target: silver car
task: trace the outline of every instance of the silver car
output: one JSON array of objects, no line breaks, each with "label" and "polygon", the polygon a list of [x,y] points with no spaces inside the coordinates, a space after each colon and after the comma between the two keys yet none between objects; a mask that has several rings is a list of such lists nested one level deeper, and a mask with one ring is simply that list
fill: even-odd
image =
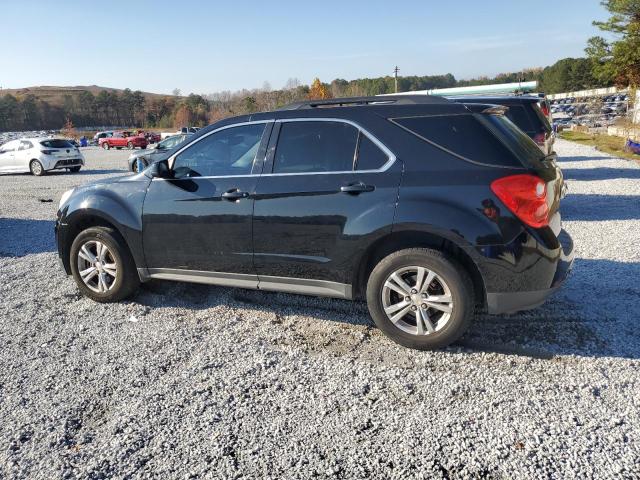
[{"label": "silver car", "polygon": [[9,141],[0,147],[0,173],[25,173],[30,172],[34,175],[39,176],[43,175],[48,171],[66,169],[72,172],[78,172],[85,163],[83,155],[70,141],[60,138],[40,137],[36,138],[25,138]]},{"label": "silver car", "polygon": [[189,133],[187,134],[179,134],[168,137],[156,144],[155,148],[134,151],[128,158],[128,165],[129,171],[138,172],[145,168],[166,153],[183,142],[187,138],[193,134]]}]

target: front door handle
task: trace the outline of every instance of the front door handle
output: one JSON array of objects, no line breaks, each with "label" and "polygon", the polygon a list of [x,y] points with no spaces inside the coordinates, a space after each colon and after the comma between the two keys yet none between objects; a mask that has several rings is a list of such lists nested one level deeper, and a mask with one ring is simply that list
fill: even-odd
[{"label": "front door handle", "polygon": [[240,191],[239,189],[232,189],[227,191],[220,196],[225,199],[231,201],[236,201],[244,198],[248,198],[249,197],[249,193],[244,191]]},{"label": "front door handle", "polygon": [[354,183],[341,187],[340,192],[352,194],[357,194],[365,192],[369,192],[374,191],[375,187],[371,185],[367,185],[361,182],[356,182],[358,183]]}]

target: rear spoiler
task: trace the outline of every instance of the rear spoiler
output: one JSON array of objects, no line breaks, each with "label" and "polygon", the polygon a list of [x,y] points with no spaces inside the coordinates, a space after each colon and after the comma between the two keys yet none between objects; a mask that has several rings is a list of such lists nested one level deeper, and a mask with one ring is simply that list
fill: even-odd
[{"label": "rear spoiler", "polygon": [[509,109],[509,107],[501,105],[488,104],[472,103],[468,103],[460,102],[469,110],[474,113],[477,113],[491,115],[505,115]]}]

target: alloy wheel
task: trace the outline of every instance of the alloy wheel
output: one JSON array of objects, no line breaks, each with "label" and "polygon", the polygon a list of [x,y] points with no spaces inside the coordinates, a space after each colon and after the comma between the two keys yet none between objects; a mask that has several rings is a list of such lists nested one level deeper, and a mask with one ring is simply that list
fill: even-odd
[{"label": "alloy wheel", "polygon": [[107,246],[103,243],[97,240],[89,240],[80,247],[77,258],[78,273],[84,284],[93,291],[99,293],[106,293],[114,287],[118,273],[115,258]]},{"label": "alloy wheel", "polygon": [[33,161],[31,165],[31,170],[34,175],[38,176],[42,174],[42,170],[43,168],[41,164],[37,161]]},{"label": "alloy wheel", "polygon": [[434,272],[426,268],[418,266],[409,266],[397,270],[390,274],[384,283],[381,294],[384,311],[390,321],[398,328],[411,335],[429,335],[439,331],[449,322],[454,306],[452,296],[449,287],[443,278]]}]

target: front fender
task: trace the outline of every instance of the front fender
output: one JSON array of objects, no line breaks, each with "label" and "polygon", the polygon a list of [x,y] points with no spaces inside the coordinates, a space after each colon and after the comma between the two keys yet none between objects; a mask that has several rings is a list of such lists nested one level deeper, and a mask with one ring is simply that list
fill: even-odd
[{"label": "front fender", "polygon": [[[74,193],[58,214],[58,229],[63,237],[65,233],[75,232],[83,222],[112,225],[123,237],[131,252],[137,267],[145,266],[144,255],[142,247],[142,209],[149,179],[143,175],[136,175],[132,177],[127,177],[127,181],[114,182],[107,185],[90,185]],[[59,238],[64,245],[59,245],[59,249],[68,251],[74,238]]]}]

